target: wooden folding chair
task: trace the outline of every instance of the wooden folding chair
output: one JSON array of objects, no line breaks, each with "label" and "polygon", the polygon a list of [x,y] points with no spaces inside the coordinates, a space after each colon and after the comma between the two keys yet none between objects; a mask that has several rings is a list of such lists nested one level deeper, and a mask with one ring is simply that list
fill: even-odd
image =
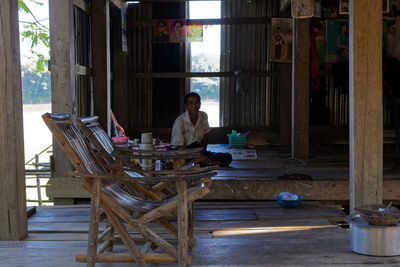
[{"label": "wooden folding chair", "polygon": [[[210,189],[204,184],[187,190],[187,180],[210,178],[217,173],[207,171],[203,173],[199,170],[193,171],[181,171],[177,170],[172,174],[157,176],[140,176],[134,177],[113,175],[91,149],[89,144],[82,133],[70,119],[70,115],[60,114],[51,114],[47,113],[42,116],[45,122],[72,162],[77,171],[74,176],[82,177],[84,187],[91,195],[91,215],[89,229],[88,251],[87,255],[77,255],[77,261],[86,261],[89,266],[94,266],[96,262],[136,262],[141,266],[145,266],[147,262],[174,262],[178,261],[180,266],[186,266],[190,261],[188,254],[188,239],[187,234],[188,216],[187,212],[188,204],[208,193]],[[132,182],[149,181],[176,181],[178,196],[162,201],[144,199],[133,195],[120,185],[120,181]],[[146,223],[158,220],[175,209],[178,207],[178,249],[162,238],[149,228]],[[134,230],[150,242],[163,249],[166,253],[154,253],[140,252],[135,242],[131,237],[128,230]],[[120,238],[130,253],[101,254],[107,249],[112,250],[112,242],[114,238],[114,229],[118,233]],[[100,206],[107,216],[107,228],[99,236]],[[101,247],[97,245],[102,241]]]}]

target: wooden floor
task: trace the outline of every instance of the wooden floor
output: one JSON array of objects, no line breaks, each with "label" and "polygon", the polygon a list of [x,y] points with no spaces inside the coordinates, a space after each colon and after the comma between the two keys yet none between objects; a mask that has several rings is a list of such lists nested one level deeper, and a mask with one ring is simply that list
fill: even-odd
[{"label": "wooden floor", "polygon": [[[348,180],[349,174],[349,154],[347,145],[326,145],[322,147],[314,147],[310,148],[310,154],[308,159],[291,159],[290,147],[274,146],[276,147],[257,147],[258,160],[233,161],[229,168],[225,168],[219,171],[218,178],[223,179],[256,179],[271,180],[282,179],[285,174],[303,174],[313,180]],[[395,165],[395,154],[386,148],[384,155],[383,163],[384,179],[400,179],[400,164]]]},{"label": "wooden floor", "polygon": [[[277,192],[288,191],[304,195],[306,200],[331,201],[349,201],[349,160],[348,145],[326,145],[319,147],[311,147],[309,158],[305,160],[291,159],[290,147],[277,146],[273,147],[257,147],[258,160],[249,161],[233,161],[230,167],[219,170],[212,186],[212,193],[206,196],[210,199],[251,200],[273,200]],[[393,150],[387,146],[384,150],[383,167],[384,189],[384,200],[391,201],[400,201],[400,161],[396,159]]]},{"label": "wooden floor", "polygon": [[[400,257],[374,257],[361,255],[351,252],[349,248],[349,231],[336,226],[336,222],[342,220],[345,214],[337,208],[324,206],[318,202],[313,201],[305,202],[299,209],[283,209],[279,207],[277,202],[196,202],[195,229],[195,234],[197,245],[191,253],[192,257],[192,266],[271,266],[294,265],[312,266],[375,265],[400,265]],[[29,236],[23,241],[0,241],[0,266],[85,266],[85,264],[75,262],[75,254],[86,254],[89,213],[89,205],[71,206],[38,207],[36,213],[29,218],[28,224]],[[171,235],[152,224],[152,228],[168,239],[172,239]],[[132,266],[132,264],[98,264],[95,266]],[[116,251],[127,252],[123,246],[115,246]],[[164,265],[153,264],[148,266],[176,266],[176,264]],[[104,230],[104,222],[101,226]]]}]

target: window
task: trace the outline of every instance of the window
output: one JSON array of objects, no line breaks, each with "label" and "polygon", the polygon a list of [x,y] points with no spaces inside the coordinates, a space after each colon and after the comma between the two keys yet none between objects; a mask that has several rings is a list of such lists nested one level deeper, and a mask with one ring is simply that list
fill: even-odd
[{"label": "window", "polygon": [[[190,72],[220,72],[220,58],[221,36],[221,25],[203,25],[203,38],[201,42],[190,42]],[[220,77],[207,77],[203,78],[191,78],[191,86],[190,91],[198,93],[201,97],[201,110],[207,113],[209,118],[209,123],[211,127],[219,127],[219,124]],[[189,19],[221,19],[221,1],[189,1]]]}]

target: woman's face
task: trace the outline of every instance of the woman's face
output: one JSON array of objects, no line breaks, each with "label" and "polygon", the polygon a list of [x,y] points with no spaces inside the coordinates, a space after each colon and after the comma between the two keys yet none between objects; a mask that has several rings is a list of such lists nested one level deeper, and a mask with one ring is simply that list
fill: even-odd
[{"label": "woman's face", "polygon": [[341,25],[341,31],[342,33],[346,33],[347,29],[347,25],[346,24],[342,24],[344,25]]},{"label": "woman's face", "polygon": [[394,34],[395,32],[395,25],[390,25],[388,31],[389,33]]}]

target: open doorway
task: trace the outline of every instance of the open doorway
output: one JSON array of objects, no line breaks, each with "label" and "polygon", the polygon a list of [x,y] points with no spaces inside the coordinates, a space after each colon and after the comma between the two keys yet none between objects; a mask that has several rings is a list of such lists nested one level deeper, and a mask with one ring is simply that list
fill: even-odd
[{"label": "open doorway", "polygon": [[[203,28],[203,34],[201,40],[191,41],[190,44],[190,72],[219,72],[220,70],[221,33],[221,25],[205,25]],[[202,100],[201,109],[208,114],[209,123],[211,127],[219,127],[220,125],[219,115],[220,105],[220,77],[205,77],[199,78],[191,78],[190,87],[191,85],[190,91],[198,93],[201,97]],[[189,19],[221,19],[221,1],[189,1]]]},{"label": "open doorway", "polygon": [[50,74],[47,64],[50,56],[49,39],[49,7],[48,0],[34,1],[18,1],[19,7],[19,17],[21,73],[24,139],[26,191],[27,206],[47,205],[51,204],[46,196],[45,187],[50,177],[50,156],[52,141],[52,135],[43,121],[41,115],[47,112],[51,112],[51,83]]}]

